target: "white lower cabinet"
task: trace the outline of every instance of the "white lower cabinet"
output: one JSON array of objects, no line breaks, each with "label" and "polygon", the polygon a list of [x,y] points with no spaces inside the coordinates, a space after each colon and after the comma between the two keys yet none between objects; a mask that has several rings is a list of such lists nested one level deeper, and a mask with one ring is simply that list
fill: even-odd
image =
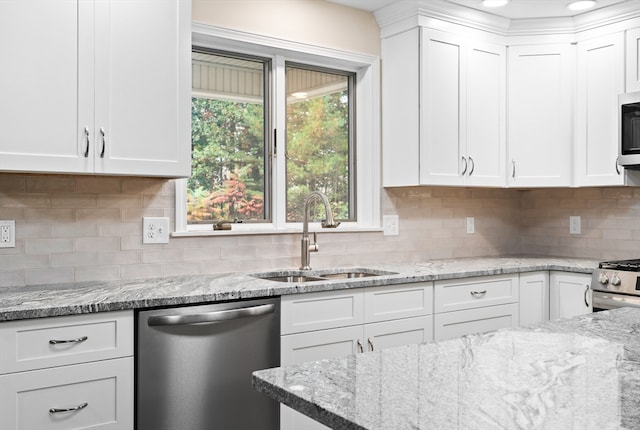
[{"label": "white lower cabinet", "polygon": [[485,332],[507,327],[518,327],[518,303],[512,303],[510,304],[500,305],[477,308],[439,314],[434,315],[434,325],[435,341],[443,340],[458,337],[469,334]]},{"label": "white lower cabinet", "polygon": [[78,429],[129,430],[133,428],[134,405],[133,396],[134,367],[133,350],[133,316],[131,310],[93,314],[13,321],[0,324],[0,421],[0,429],[5,430]]},{"label": "white lower cabinet", "polygon": [[[281,340],[281,365],[288,365],[364,352],[375,351],[386,348],[433,340],[433,288],[431,282],[421,283],[355,289],[283,296],[281,302],[282,333]],[[326,427],[283,405],[281,409],[281,430],[301,430],[326,429]]]},{"label": "white lower cabinet", "polygon": [[550,304],[549,297],[549,271],[543,271],[541,272],[520,273],[519,278],[519,326],[549,321],[549,308]]},{"label": "white lower cabinet", "polygon": [[550,274],[550,319],[552,320],[580,315],[592,312],[591,289],[591,274],[570,273],[553,271]]},{"label": "white lower cabinet", "polygon": [[133,425],[133,378],[134,366],[133,357],[122,358],[25,372],[14,373],[0,376],[0,416],[1,428],[7,430],[25,430],[88,429],[113,430],[131,430]]},{"label": "white lower cabinet", "polygon": [[488,331],[506,327],[516,327],[519,323],[519,291],[518,274],[513,275],[499,275],[441,281],[434,282],[434,340],[442,340],[469,334]]}]

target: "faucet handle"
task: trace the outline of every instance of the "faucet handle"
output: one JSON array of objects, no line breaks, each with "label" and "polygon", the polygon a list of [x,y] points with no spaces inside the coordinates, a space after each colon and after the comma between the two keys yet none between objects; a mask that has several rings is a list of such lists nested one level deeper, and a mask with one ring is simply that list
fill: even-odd
[{"label": "faucet handle", "polygon": [[319,248],[319,246],[317,242],[317,233],[315,232],[313,232],[313,242],[308,245],[309,252],[318,252]]}]

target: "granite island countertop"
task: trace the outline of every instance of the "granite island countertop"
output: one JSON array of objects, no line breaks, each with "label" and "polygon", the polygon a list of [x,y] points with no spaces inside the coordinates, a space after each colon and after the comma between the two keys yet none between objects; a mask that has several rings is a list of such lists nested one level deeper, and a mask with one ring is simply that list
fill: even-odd
[{"label": "granite island countertop", "polygon": [[252,380],[257,390],[335,429],[381,430],[472,429],[594,429],[640,429],[640,309],[622,308],[520,328],[506,329],[443,341],[401,347],[255,372]]},{"label": "granite island countertop", "polygon": [[[103,282],[95,282],[7,287],[0,288],[0,321],[13,320],[164,306],[184,305],[311,292],[428,281],[546,270],[556,270],[583,273],[591,273],[597,266],[598,262],[593,260],[556,257],[509,256],[503,257],[467,258],[400,264],[385,264],[367,265],[365,269],[392,273],[379,276],[353,279],[338,279],[299,283],[286,283],[260,279],[252,273],[236,273],[169,277]],[[354,267],[341,267],[332,271],[351,271]],[[288,271],[270,271],[272,275]],[[309,273],[323,273],[322,268]]]}]

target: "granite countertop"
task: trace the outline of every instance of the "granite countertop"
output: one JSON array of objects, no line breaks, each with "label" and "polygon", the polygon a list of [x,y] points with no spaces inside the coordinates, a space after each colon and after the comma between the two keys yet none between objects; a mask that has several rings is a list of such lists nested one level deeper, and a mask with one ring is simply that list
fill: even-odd
[{"label": "granite countertop", "polygon": [[507,329],[438,342],[392,348],[385,350],[255,372],[252,381],[257,390],[335,429],[383,430],[510,429],[640,429],[640,309],[622,308],[521,328]]},{"label": "granite countertop", "polygon": [[[153,307],[178,305],[285,295],[299,293],[437,280],[545,270],[557,270],[584,273],[591,273],[598,263],[594,260],[551,257],[532,257],[516,256],[512,257],[467,258],[451,260],[439,260],[410,264],[367,265],[366,269],[394,273],[379,276],[344,280],[337,279],[302,283],[288,283],[271,281],[258,278],[249,273],[238,273],[184,276],[105,282],[92,282],[0,288],[0,321]],[[334,271],[349,271],[359,268],[343,267]],[[287,273],[287,270],[269,272],[273,274]],[[309,274],[324,273],[320,270],[312,270]]]}]

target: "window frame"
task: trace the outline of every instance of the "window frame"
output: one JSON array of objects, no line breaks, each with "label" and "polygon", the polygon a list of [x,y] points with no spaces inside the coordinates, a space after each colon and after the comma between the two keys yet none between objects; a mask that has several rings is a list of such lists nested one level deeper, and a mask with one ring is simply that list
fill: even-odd
[{"label": "window frame", "polygon": [[[213,230],[210,224],[187,224],[186,203],[186,179],[175,180],[176,212],[175,231],[171,236],[188,236],[289,233],[301,231],[302,223],[286,223],[286,194],[277,191],[285,185],[286,163],[282,142],[286,142],[286,111],[278,106],[285,106],[285,89],[284,72],[286,63],[295,63],[313,67],[335,69],[356,73],[355,84],[356,101],[354,123],[355,146],[356,210],[357,222],[344,222],[336,229],[322,231],[328,232],[380,230],[380,198],[381,194],[379,57],[366,54],[344,51],[263,36],[197,23],[192,24],[192,45],[196,47],[271,59],[273,70],[282,70],[271,77],[272,95],[271,105],[267,107],[272,113],[269,136],[267,140],[271,154],[275,150],[270,173],[272,214],[271,222],[233,224],[232,230]],[[310,230],[320,229],[319,223],[309,223]]]}]

